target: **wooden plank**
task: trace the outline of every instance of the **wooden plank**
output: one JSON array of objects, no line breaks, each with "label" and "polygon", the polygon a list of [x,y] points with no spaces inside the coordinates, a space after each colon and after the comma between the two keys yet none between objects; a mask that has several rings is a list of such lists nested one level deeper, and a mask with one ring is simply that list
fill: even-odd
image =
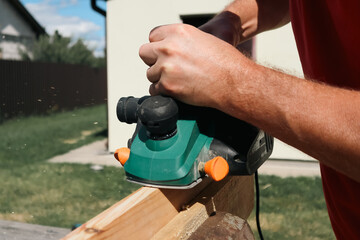
[{"label": "wooden plank", "polygon": [[[199,226],[203,223],[214,210],[214,208],[228,210],[232,213],[239,213],[247,217],[250,213],[249,208],[252,209],[253,189],[252,177],[230,177],[220,182],[211,182],[209,185],[209,179],[204,181],[193,189],[183,190],[161,189],[144,187],[122,200],[81,226],[63,239],[145,239],[153,237],[173,219],[180,214],[189,210],[180,211],[184,209],[196,206],[202,210],[194,211],[195,215],[201,213],[201,217],[205,219],[199,221]],[[251,184],[252,193],[241,193],[245,189],[249,189],[249,186],[244,188],[240,185],[247,185]],[[239,198],[238,196],[242,196],[244,202],[238,202]],[[237,196],[231,201],[227,200],[228,196],[231,197]],[[168,235],[158,239],[170,239]],[[250,204],[248,199],[252,198]],[[188,206],[184,204],[191,202]],[[246,207],[242,205],[248,205],[251,207]],[[202,191],[202,194],[198,194]]]},{"label": "wooden plank", "polygon": [[238,176],[229,178],[220,182],[214,183],[208,187],[188,205],[186,209],[182,211],[157,233],[152,239],[154,240],[169,239],[167,240],[176,239],[180,239],[184,240],[189,238],[209,217],[219,211],[229,213],[242,218],[243,219],[247,219],[252,211],[254,203],[254,181],[253,176]]}]

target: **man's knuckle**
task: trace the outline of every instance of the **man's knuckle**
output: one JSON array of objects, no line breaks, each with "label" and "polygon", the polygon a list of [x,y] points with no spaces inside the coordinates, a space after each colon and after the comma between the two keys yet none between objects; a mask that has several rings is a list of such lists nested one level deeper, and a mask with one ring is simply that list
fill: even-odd
[{"label": "man's knuckle", "polygon": [[159,52],[160,50],[164,55],[169,56],[173,56],[177,54],[178,54],[178,48],[176,43],[172,41],[171,43],[170,41],[165,43],[159,48]]},{"label": "man's knuckle", "polygon": [[179,71],[179,69],[178,65],[177,65],[171,61],[169,61],[164,63],[163,63],[161,67],[160,68],[161,72],[165,75],[167,76],[171,76],[173,78],[177,76]]},{"label": "man's knuckle", "polygon": [[185,34],[191,30],[191,29],[190,25],[184,24],[178,24],[175,29],[176,33],[180,34],[182,34],[180,35]]},{"label": "man's knuckle", "polygon": [[140,57],[144,57],[145,48],[146,48],[145,44],[143,45],[141,45],[139,49],[139,55]]},{"label": "man's knuckle", "polygon": [[156,37],[159,30],[162,26],[157,26],[155,27],[150,31],[149,36],[149,41],[151,42],[156,40]]},{"label": "man's knuckle", "polygon": [[149,42],[154,42],[155,40],[155,35],[152,31],[149,35]]}]

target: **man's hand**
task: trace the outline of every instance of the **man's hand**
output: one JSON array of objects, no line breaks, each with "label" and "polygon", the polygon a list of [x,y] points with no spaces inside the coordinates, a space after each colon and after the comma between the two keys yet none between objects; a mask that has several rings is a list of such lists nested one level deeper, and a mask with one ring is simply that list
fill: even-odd
[{"label": "man's hand", "polygon": [[221,102],[226,102],[226,96],[233,93],[234,77],[233,75],[236,71],[236,80],[239,81],[242,77],[239,75],[250,61],[229,44],[209,34],[189,25],[181,24],[176,24],[158,27],[152,30],[149,37],[150,43],[144,44],[140,49],[139,54],[141,58],[149,67],[147,71],[147,77],[151,83],[149,91],[151,95],[162,94],[172,96],[180,100],[189,104],[219,108],[218,104]]}]

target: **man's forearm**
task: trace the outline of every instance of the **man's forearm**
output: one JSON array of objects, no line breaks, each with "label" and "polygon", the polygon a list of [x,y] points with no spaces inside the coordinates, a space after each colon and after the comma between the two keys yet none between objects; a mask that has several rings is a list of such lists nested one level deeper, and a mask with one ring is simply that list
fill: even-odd
[{"label": "man's forearm", "polygon": [[227,94],[227,101],[218,101],[223,105],[216,107],[234,116],[249,122],[261,128],[283,141],[301,150],[319,160],[323,163],[343,173],[360,182],[360,133],[360,107],[360,92],[333,87],[315,82],[298,78],[260,66],[254,63],[250,63],[247,70],[239,70],[245,73],[241,79],[234,80],[234,85],[229,87],[232,91],[231,95]]},{"label": "man's forearm", "polygon": [[[356,108],[360,103],[360,92],[337,88],[287,75],[252,63],[243,65],[244,61],[239,59],[239,72],[234,74],[234,78],[226,81],[231,83],[227,92],[216,101],[221,104],[218,109],[255,125],[265,130],[274,136],[314,157],[323,163],[343,173],[360,182],[360,130],[360,108]],[[290,21],[288,0],[276,0],[272,1],[260,0],[235,0],[204,27],[221,29],[220,22],[225,23],[224,26],[234,26],[236,27],[224,27],[231,30],[233,35],[228,33],[223,35],[219,34],[214,35],[235,45],[248,39],[261,32],[283,26]]]}]

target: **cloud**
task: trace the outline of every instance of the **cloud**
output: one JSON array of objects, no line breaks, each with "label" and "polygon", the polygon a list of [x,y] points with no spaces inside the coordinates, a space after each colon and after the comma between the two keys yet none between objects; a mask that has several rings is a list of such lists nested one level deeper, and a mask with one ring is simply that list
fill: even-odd
[{"label": "cloud", "polygon": [[77,16],[64,16],[59,13],[60,8],[73,7],[77,4],[77,0],[61,0],[59,5],[52,5],[50,0],[45,0],[38,3],[29,3],[25,5],[31,14],[36,18],[39,23],[45,27],[48,34],[53,34],[57,29],[61,35],[75,39],[82,38],[87,45],[94,49],[96,55],[101,55],[102,50],[105,45],[105,41],[96,32],[102,29],[100,26],[91,21],[83,19]]},{"label": "cloud", "polygon": [[66,7],[76,4],[77,0],[67,1],[62,0],[58,6],[50,4],[50,1],[46,0],[39,3],[30,3],[26,4],[27,8],[46,29],[48,33],[52,34],[56,29],[63,35],[69,37],[80,37],[85,36],[101,29],[101,27],[93,22],[86,20],[80,18],[76,16],[66,16],[60,15],[58,9]]},{"label": "cloud", "polygon": [[53,16],[51,17],[51,21],[47,23],[46,30],[50,33],[56,32],[54,31],[57,30],[64,36],[77,38],[80,37],[86,37],[87,35],[91,35],[92,32],[97,31],[101,29],[101,27],[92,22],[84,20],[78,17],[66,17],[58,15],[57,16]]},{"label": "cloud", "polygon": [[94,50],[94,54],[96,57],[100,57],[104,56],[105,38],[106,37],[100,37],[100,38],[89,40],[84,40],[84,42],[89,48]]}]

